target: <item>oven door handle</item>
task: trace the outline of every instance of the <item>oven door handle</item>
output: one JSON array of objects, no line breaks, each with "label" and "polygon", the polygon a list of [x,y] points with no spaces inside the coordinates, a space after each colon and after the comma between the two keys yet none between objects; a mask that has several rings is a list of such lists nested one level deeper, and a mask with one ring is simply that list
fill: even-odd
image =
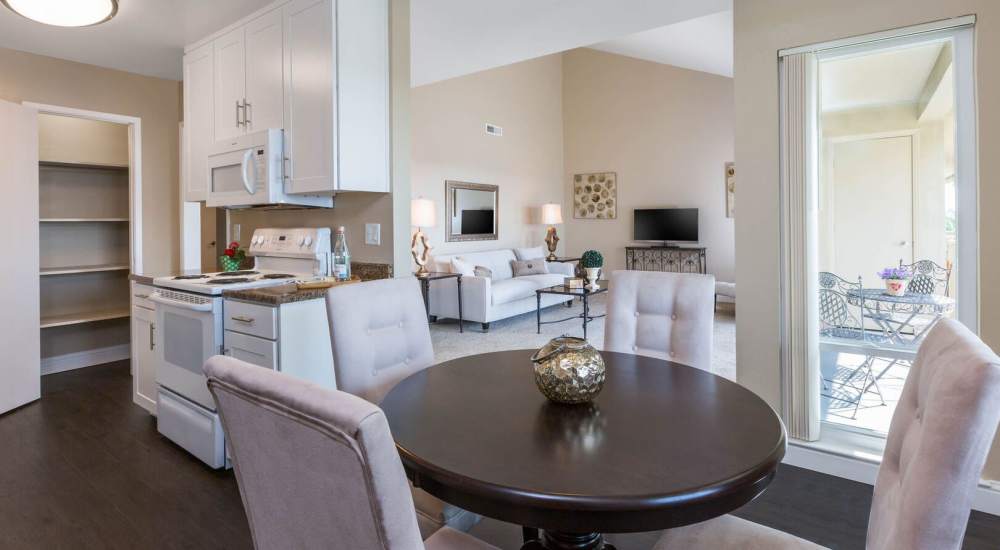
[{"label": "oven door handle", "polygon": [[203,312],[208,312],[212,311],[213,305],[211,302],[200,304],[174,300],[164,297],[159,293],[154,291],[149,297],[150,300],[156,303],[172,307]]}]

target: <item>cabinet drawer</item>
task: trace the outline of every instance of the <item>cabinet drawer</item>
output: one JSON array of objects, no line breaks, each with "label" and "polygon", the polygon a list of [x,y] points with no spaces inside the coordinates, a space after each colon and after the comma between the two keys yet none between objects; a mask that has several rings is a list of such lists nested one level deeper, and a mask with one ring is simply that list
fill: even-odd
[{"label": "cabinet drawer", "polygon": [[274,340],[277,338],[277,308],[229,300],[224,302],[224,328],[227,330]]},{"label": "cabinet drawer", "polygon": [[132,283],[132,302],[133,306],[139,306],[151,310],[155,310],[155,303],[148,299],[150,294],[155,289],[151,286],[136,283]]},{"label": "cabinet drawer", "polygon": [[224,346],[226,355],[256,365],[277,371],[277,343],[273,341],[226,330],[224,336]]}]

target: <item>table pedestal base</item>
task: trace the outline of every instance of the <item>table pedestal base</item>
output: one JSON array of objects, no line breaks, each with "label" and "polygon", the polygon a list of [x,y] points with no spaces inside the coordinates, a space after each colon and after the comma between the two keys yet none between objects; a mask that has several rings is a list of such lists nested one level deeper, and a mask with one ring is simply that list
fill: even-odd
[{"label": "table pedestal base", "polygon": [[527,542],[522,546],[520,550],[615,550],[614,546],[605,543],[602,533],[568,533],[556,531],[542,531],[539,539]]}]

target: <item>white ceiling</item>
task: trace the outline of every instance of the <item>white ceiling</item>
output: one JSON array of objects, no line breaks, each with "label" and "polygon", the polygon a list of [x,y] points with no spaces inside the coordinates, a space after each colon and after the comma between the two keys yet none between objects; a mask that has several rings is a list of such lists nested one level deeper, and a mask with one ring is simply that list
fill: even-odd
[{"label": "white ceiling", "polygon": [[607,52],[729,77],[733,77],[733,11],[723,11],[592,45],[589,47]]},{"label": "white ceiling", "polygon": [[869,106],[889,105],[917,102],[944,44],[939,42],[901,49],[895,49],[873,54],[826,61],[820,64],[821,99],[823,111],[837,111]]},{"label": "white ceiling", "polygon": [[411,0],[412,85],[417,86],[592,44],[732,9],[732,0],[531,0]]},{"label": "white ceiling", "polygon": [[0,7],[0,47],[14,49],[163,78],[180,79],[183,47],[268,4],[274,0],[121,0],[118,13],[111,21],[94,27],[74,28],[62,28],[43,25],[18,16],[5,7]]}]

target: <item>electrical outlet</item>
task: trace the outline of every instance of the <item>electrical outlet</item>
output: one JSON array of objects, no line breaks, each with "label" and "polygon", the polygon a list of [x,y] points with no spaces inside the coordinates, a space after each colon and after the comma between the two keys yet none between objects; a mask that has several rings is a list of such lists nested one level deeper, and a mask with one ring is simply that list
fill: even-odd
[{"label": "electrical outlet", "polygon": [[380,224],[374,223],[367,223],[365,226],[365,243],[368,245],[380,245]]}]

